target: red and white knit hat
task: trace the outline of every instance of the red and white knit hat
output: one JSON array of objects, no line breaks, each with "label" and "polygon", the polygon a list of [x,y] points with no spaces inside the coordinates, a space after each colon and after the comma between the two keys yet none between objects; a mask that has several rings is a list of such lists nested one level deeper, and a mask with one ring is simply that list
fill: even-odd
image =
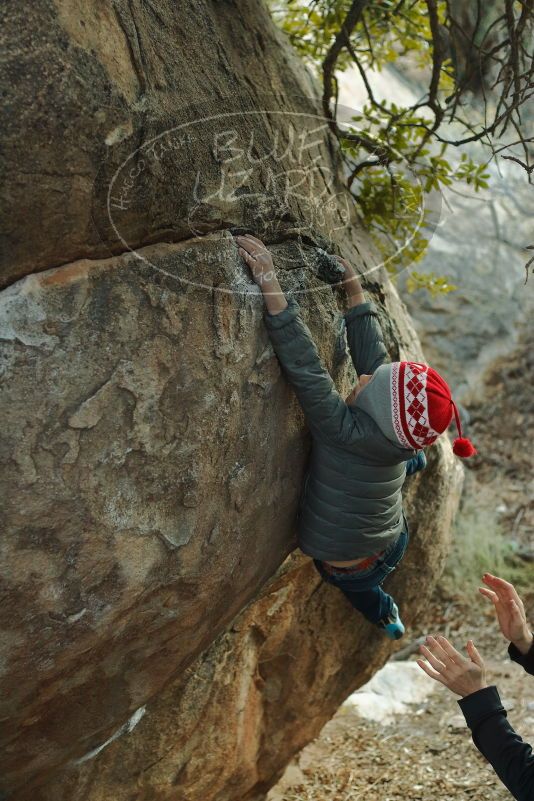
[{"label": "red and white knit hat", "polygon": [[398,442],[402,447],[410,449],[421,449],[433,443],[448,427],[454,414],[459,436],[453,442],[453,452],[464,459],[477,453],[470,440],[463,437],[460,418],[457,407],[451,396],[451,391],[445,380],[432,368],[425,364],[405,361],[381,365],[375,372],[372,379],[360,392],[356,399],[356,405],[368,412],[388,438]]}]

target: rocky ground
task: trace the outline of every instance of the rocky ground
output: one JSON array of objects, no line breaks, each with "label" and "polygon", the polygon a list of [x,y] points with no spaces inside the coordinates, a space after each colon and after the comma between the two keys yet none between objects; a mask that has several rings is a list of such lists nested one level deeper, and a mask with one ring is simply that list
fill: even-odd
[{"label": "rocky ground", "polygon": [[[473,744],[454,695],[440,685],[434,684],[430,695],[422,702],[410,704],[406,713],[396,716],[389,722],[381,723],[366,719],[347,703],[323,729],[321,736],[303,751],[268,797],[270,801],[435,801],[501,801],[511,798]],[[491,682],[497,685],[514,727],[528,739],[534,732],[534,684],[507,657],[505,644],[493,624],[493,615],[485,614],[475,622],[469,608],[450,605],[447,617],[440,620],[435,606],[435,626],[423,630],[446,630],[458,648],[477,630],[476,643],[485,658]],[[534,618],[534,594],[528,604]],[[451,619],[463,622],[455,624]],[[408,659],[416,660],[415,654]]]},{"label": "rocky ground", "polygon": [[[534,622],[534,558],[533,457],[531,448],[534,402],[528,380],[534,362],[533,334],[525,331],[515,352],[497,361],[485,376],[484,400],[471,409],[471,434],[480,455],[470,463],[459,521],[464,527],[453,549],[443,581],[437,589],[426,619],[421,621],[419,630],[409,632],[408,653],[403,653],[407,676],[413,673],[418,638],[433,632],[445,633],[459,649],[472,636],[487,664],[489,681],[497,685],[513,726],[528,740],[534,741],[534,681],[507,658],[506,645],[494,620],[493,612],[476,594],[478,565],[500,559],[504,570],[521,588],[530,617]],[[433,686],[429,696],[408,705],[404,714],[393,715],[381,722],[368,719],[353,705],[347,702],[324,728],[320,737],[303,750],[268,797],[268,801],[439,801],[502,801],[511,797],[474,746],[454,694],[428,679]],[[469,548],[469,536],[476,540],[477,560],[463,557],[463,548]],[[510,564],[506,549],[511,544],[516,556]],[[377,697],[375,706],[378,710],[383,699]]]}]

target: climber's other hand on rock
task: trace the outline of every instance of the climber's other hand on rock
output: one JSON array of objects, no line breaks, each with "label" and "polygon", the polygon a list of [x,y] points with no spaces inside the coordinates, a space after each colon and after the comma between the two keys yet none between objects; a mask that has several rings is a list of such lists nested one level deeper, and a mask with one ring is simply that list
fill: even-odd
[{"label": "climber's other hand on rock", "polygon": [[354,269],[347,260],[343,258],[336,255],[334,257],[343,267],[345,271],[345,278],[351,278],[357,274]]},{"label": "climber's other hand on rock", "polygon": [[274,266],[272,256],[262,241],[249,234],[244,235],[239,235],[235,237],[238,246],[238,250],[247,265],[250,269],[254,281],[262,288],[272,285],[277,280]]},{"label": "climber's other hand on rock", "polygon": [[420,646],[420,650],[426,659],[426,663],[423,659],[417,660],[418,665],[432,678],[441,683],[453,692],[464,697],[486,687],[486,673],[484,663],[472,641],[467,642],[468,659],[466,658],[452,646],[448,640],[442,636],[434,637],[428,636],[425,644]]},{"label": "climber's other hand on rock", "polygon": [[344,267],[345,273],[342,283],[349,299],[349,307],[363,303],[365,299],[362,286],[358,275],[354,269],[345,258],[335,256],[336,260]]}]

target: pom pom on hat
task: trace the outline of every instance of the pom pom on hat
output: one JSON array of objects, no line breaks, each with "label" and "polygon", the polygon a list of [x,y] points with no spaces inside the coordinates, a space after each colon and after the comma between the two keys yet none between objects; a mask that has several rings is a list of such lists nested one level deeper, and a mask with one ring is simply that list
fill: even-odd
[{"label": "pom pom on hat", "polygon": [[451,399],[457,428],[458,429],[459,437],[454,440],[453,445],[453,453],[462,458],[468,458],[477,454],[475,447],[469,439],[463,436],[460,418],[456,404]]},{"label": "pom pom on hat", "polygon": [[459,437],[454,440],[453,445],[453,450],[454,454],[460,457],[464,458],[468,458],[472,456],[477,454],[477,452],[471,441],[467,438],[463,437]]}]

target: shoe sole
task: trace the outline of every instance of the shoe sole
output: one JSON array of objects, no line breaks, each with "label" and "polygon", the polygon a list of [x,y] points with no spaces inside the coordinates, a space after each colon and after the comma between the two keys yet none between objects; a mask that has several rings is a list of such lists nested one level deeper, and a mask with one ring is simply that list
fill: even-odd
[{"label": "shoe sole", "polygon": [[397,640],[403,637],[405,631],[404,626],[402,629],[396,625],[394,627],[392,626],[391,628],[387,626],[385,628],[386,633],[389,638]]}]

